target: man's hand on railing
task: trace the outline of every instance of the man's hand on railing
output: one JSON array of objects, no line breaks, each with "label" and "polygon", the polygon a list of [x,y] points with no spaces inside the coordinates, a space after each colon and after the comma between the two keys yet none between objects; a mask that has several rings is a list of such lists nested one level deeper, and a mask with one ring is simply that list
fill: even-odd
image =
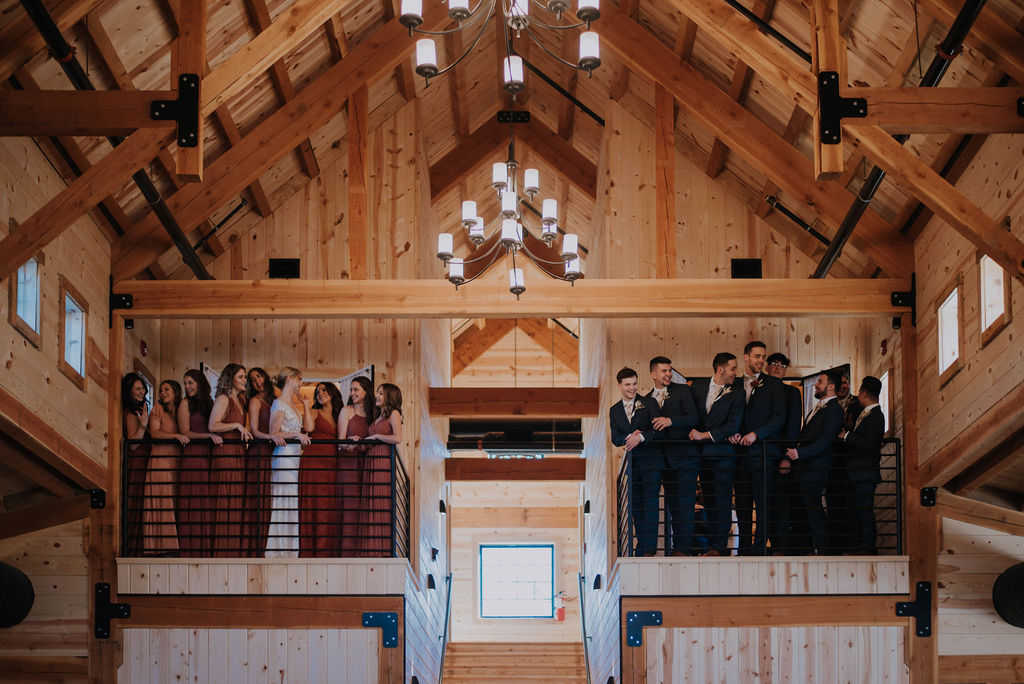
[{"label": "man's hand on railing", "polygon": [[633,449],[643,441],[643,438],[639,430],[636,430],[628,436],[625,441],[625,447],[627,451],[631,451]]}]

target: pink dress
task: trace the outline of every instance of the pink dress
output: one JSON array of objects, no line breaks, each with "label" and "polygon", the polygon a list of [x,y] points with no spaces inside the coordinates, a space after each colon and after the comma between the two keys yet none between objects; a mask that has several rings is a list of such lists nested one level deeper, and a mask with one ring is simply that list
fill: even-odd
[{"label": "pink dress", "polygon": [[[341,516],[341,529],[338,552],[339,557],[359,557],[362,548],[358,545],[358,538],[361,534],[360,523],[361,510],[360,487],[361,477],[366,465],[366,447],[353,445],[343,445],[338,469],[339,495],[339,505]],[[363,440],[369,433],[369,424],[365,416],[355,415],[349,420],[346,434],[348,438],[357,437]]]},{"label": "pink dress", "polygon": [[[391,557],[393,548],[392,511],[391,450],[393,445],[371,441],[360,483],[359,528],[360,538],[356,541],[362,557]],[[389,418],[379,417],[371,427],[371,433],[379,435],[389,435],[393,434]]]},{"label": "pink dress", "polygon": [[[177,471],[182,448],[178,444],[161,443],[151,445],[149,462],[145,477],[142,518],[144,553],[151,554],[179,550],[175,518],[175,502],[177,494]],[[151,425],[155,426],[158,431],[170,434],[177,434],[177,425],[174,416],[168,413],[158,404],[153,410],[150,416]]]},{"label": "pink dress", "polygon": [[[336,470],[338,461],[337,444],[312,444],[304,448],[300,463],[298,491],[299,495],[299,519],[300,557],[333,557],[336,551],[340,524],[337,496],[338,488]],[[332,440],[337,438],[337,427],[317,411],[315,420],[314,429],[310,436],[311,440]]]},{"label": "pink dress", "polygon": [[[181,460],[177,491],[177,520],[178,542],[182,557],[208,557],[212,551],[211,529],[212,519],[212,505],[210,475],[211,445],[208,439],[192,441],[185,446]],[[189,413],[189,431],[193,433],[208,433],[208,417],[200,413]]]},{"label": "pink dress", "polygon": [[[245,494],[245,456],[246,446],[240,442],[242,434],[237,430],[221,433],[225,443],[214,447],[211,462],[211,492],[214,505],[212,530],[213,540],[213,557],[241,557],[245,543],[242,537]],[[232,397],[222,422],[245,424],[244,412],[236,399]]]}]

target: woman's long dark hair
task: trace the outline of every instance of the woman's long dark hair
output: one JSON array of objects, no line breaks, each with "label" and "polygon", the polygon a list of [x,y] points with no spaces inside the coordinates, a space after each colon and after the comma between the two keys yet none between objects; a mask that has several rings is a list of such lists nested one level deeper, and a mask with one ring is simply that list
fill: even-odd
[{"label": "woman's long dark hair", "polygon": [[159,387],[161,387],[165,384],[172,388],[173,398],[170,406],[167,406],[160,402],[163,409],[172,416],[175,416],[181,401],[183,394],[182,385],[175,380],[170,379],[166,379],[160,383]]},{"label": "woman's long dark hair", "polygon": [[[259,396],[268,406],[272,405],[275,398],[274,389],[274,385],[268,373],[263,369],[259,367],[254,367],[249,370],[249,376],[255,373],[261,376],[264,381],[263,392]],[[253,397],[257,396],[256,388],[248,381],[245,398],[247,407]]]},{"label": "woman's long dark hair", "polygon": [[[374,390],[372,382],[364,376],[357,376],[351,381],[358,384],[364,391],[364,398],[362,404],[365,416],[368,421],[372,421],[375,409],[374,398]],[[350,393],[347,405],[353,406],[353,401]]]},{"label": "woman's long dark hair", "polygon": [[[215,395],[218,396],[224,394],[231,398],[234,394],[233,384],[235,375],[240,371],[245,371],[244,366],[236,363],[229,363],[222,371],[218,379]],[[241,397],[237,398],[241,401]]]},{"label": "woman's long dark hair", "polygon": [[136,381],[139,382],[146,388],[146,383],[140,374],[133,372],[129,372],[122,378],[121,387],[121,402],[123,411],[140,414],[145,407],[146,401],[137,402],[133,400],[131,391]]},{"label": "woman's long dark hair", "polygon": [[382,417],[386,419],[390,418],[391,413],[398,412],[401,416],[402,400],[402,395],[399,387],[390,383],[382,383],[379,387],[383,393],[383,406],[381,406],[378,413],[378,417]]},{"label": "woman's long dark hair", "polygon": [[318,400],[317,395],[321,386],[324,386],[330,398],[330,410],[333,420],[337,421],[339,415],[344,405],[344,401],[340,392],[336,385],[332,382],[319,382],[314,389],[314,402],[311,408],[320,409],[324,408]]},{"label": "woman's long dark hair", "polygon": [[211,395],[211,387],[203,372],[197,369],[188,369],[183,376],[187,377],[191,377],[195,382],[198,388],[195,397],[187,397],[188,407],[190,414],[198,414],[208,419],[212,410],[213,402]]}]

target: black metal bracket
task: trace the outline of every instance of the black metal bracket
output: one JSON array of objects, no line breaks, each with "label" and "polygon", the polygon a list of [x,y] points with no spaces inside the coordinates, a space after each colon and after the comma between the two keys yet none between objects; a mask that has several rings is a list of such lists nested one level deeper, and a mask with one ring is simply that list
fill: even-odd
[{"label": "black metal bracket", "polygon": [[925,487],[920,490],[920,502],[922,507],[934,507],[936,504],[937,487]]},{"label": "black metal bracket", "polygon": [[113,290],[113,277],[111,274],[108,279],[108,328],[112,327],[114,309],[129,309],[133,308],[133,296],[130,294],[115,294]]},{"label": "black metal bracket", "polygon": [[642,646],[643,642],[642,638],[643,628],[647,626],[660,626],[663,622],[663,615],[661,611],[629,611],[627,614],[627,645],[630,647],[637,647]]},{"label": "black metal bracket", "polygon": [[891,302],[892,306],[901,307],[910,307],[911,311],[911,321],[913,326],[916,327],[917,318],[916,299],[916,272],[911,274],[911,287],[909,291],[891,291]]},{"label": "black metal bracket", "polygon": [[926,581],[916,582],[916,599],[911,602],[897,602],[895,610],[896,615],[902,617],[914,617],[916,622],[916,636],[921,637],[930,637],[932,633],[931,608],[932,602],[932,590],[931,583]]},{"label": "black metal bracket", "polygon": [[110,621],[115,618],[120,619],[129,618],[131,613],[130,605],[126,603],[110,603],[111,588],[109,583],[97,583],[95,587],[94,602],[94,634],[97,639],[108,639],[110,635]]},{"label": "black metal bracket", "polygon": [[200,78],[198,74],[192,73],[181,73],[178,80],[178,98],[174,100],[154,100],[151,104],[150,115],[153,120],[172,120],[176,122],[177,140],[178,147],[196,147],[199,143],[198,136],[200,116]]},{"label": "black metal bracket", "polygon": [[93,509],[103,509],[106,505],[105,491],[101,489],[92,489],[89,491],[90,495],[90,507]]},{"label": "black metal bracket", "polygon": [[397,612],[364,612],[362,616],[362,623],[363,627],[380,627],[382,631],[382,645],[386,648],[396,648],[398,645],[398,616]]},{"label": "black metal bracket", "polygon": [[519,110],[502,110],[497,113],[497,123],[529,123],[531,120],[531,114],[529,111]]},{"label": "black metal bracket", "polygon": [[1024,97],[1022,97],[1017,99],[1017,112],[1019,117],[1024,117]]},{"label": "black metal bracket", "polygon": [[841,122],[843,118],[863,118],[867,116],[868,104],[866,98],[843,98],[839,92],[839,73],[834,71],[821,71],[818,76],[819,124],[819,141],[824,144],[841,144]]}]

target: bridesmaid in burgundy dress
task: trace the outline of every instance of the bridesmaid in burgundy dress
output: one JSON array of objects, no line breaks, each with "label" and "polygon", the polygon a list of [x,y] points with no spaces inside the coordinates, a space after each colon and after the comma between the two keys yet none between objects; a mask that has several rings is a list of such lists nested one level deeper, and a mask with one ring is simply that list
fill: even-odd
[{"label": "bridesmaid in burgundy dress", "polygon": [[247,450],[245,486],[245,504],[243,524],[243,556],[248,557],[263,557],[271,513],[270,500],[272,444],[270,440],[270,417],[271,407],[276,396],[275,388],[268,374],[262,368],[254,367],[249,370],[246,395],[248,422],[253,438]]},{"label": "bridesmaid in burgundy dress", "polygon": [[211,486],[214,503],[213,522],[213,557],[240,557],[243,551],[242,528],[245,487],[245,457],[246,445],[240,442],[251,440],[251,435],[245,426],[246,417],[243,401],[247,380],[245,367],[231,362],[223,370],[218,380],[215,398],[209,421],[209,432],[220,434],[226,443],[214,448],[211,463]]},{"label": "bridesmaid in burgundy dress", "polygon": [[[145,443],[136,443],[127,447],[124,475],[126,479],[126,522],[125,537],[128,554],[132,556],[140,555],[143,550],[142,513],[145,477],[150,449],[150,445]],[[123,415],[123,440],[144,440],[147,436],[150,418],[147,397],[147,388],[141,376],[135,372],[124,375],[121,385],[121,399]]]},{"label": "bridesmaid in burgundy dress", "polygon": [[402,401],[401,389],[390,383],[382,383],[377,389],[375,395],[376,419],[370,427],[370,432],[366,440],[379,442],[369,448],[360,488],[361,509],[360,530],[360,546],[363,550],[362,557],[390,557],[392,553],[392,515],[391,500],[392,490],[390,454],[392,445],[400,444],[403,438],[401,409]]},{"label": "bridesmaid in burgundy dress", "polygon": [[176,380],[165,380],[159,384],[158,400],[150,415],[150,434],[153,439],[168,442],[174,439],[177,443],[154,443],[151,448],[149,462],[145,477],[144,500],[142,516],[144,547],[143,551],[148,554],[167,554],[178,551],[178,544],[174,510],[176,495],[179,461],[182,449],[190,441],[187,436],[179,432],[177,412],[182,400],[182,387]]},{"label": "bridesmaid in burgundy dress", "polygon": [[219,445],[224,440],[218,435],[208,431],[209,416],[213,405],[210,386],[203,372],[196,369],[190,369],[184,375],[183,384],[185,397],[180,404],[177,414],[178,428],[190,441],[184,449],[180,464],[177,493],[177,515],[178,543],[181,557],[209,557],[212,552],[212,502],[210,477],[211,445]]},{"label": "bridesmaid in burgundy dress", "polygon": [[[365,468],[366,447],[355,445],[341,445],[340,452],[341,456],[338,474],[341,529],[337,556],[342,557],[357,557],[360,549],[356,542],[359,532],[360,476]],[[361,440],[368,436],[371,418],[374,414],[374,398],[372,381],[360,375],[351,381],[348,405],[342,411],[338,420],[338,439]]]},{"label": "bridesmaid in burgundy dress", "polygon": [[[304,448],[300,462],[299,481],[299,523],[300,557],[334,557],[341,524],[338,506],[337,464],[338,460],[336,444],[313,444]],[[338,433],[337,420],[344,403],[341,393],[332,382],[317,383],[314,393],[314,429],[310,436],[312,440],[335,440]]]}]

